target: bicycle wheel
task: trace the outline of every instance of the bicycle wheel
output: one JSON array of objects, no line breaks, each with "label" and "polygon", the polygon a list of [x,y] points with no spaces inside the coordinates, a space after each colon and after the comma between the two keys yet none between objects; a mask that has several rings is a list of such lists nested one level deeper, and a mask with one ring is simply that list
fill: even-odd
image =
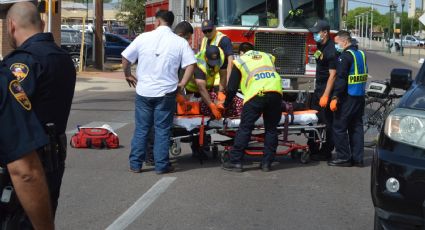
[{"label": "bicycle wheel", "polygon": [[365,147],[372,147],[377,144],[378,137],[385,119],[386,111],[386,105],[382,99],[376,98],[370,98],[366,100],[364,114],[363,116],[364,144]]}]

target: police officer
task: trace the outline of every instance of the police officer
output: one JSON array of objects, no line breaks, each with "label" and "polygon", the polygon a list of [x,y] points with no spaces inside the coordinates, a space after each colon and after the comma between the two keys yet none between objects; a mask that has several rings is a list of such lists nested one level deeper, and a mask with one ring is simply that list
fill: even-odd
[{"label": "police officer", "polygon": [[222,169],[233,171],[242,172],[242,159],[251,137],[251,133],[258,118],[263,114],[265,132],[264,153],[263,159],[260,168],[266,172],[271,170],[271,164],[275,155],[278,143],[278,136],[277,127],[281,118],[282,88],[280,75],[276,71],[274,65],[275,57],[270,54],[253,50],[253,45],[249,43],[242,43],[239,48],[240,58],[236,59],[230,76],[224,108],[228,108],[237,91],[239,86],[244,96],[244,105],[242,110],[240,126],[234,140],[234,144],[230,152],[230,161],[222,164]]},{"label": "police officer", "polygon": [[12,47],[17,48],[2,60],[9,68],[15,76],[17,80],[21,82],[31,101],[35,112],[41,123],[45,128],[49,135],[51,148],[44,148],[39,154],[45,168],[47,180],[51,197],[52,209],[54,214],[57,207],[61,184],[65,166],[66,148],[67,143],[65,132],[72,102],[76,80],[76,72],[72,61],[68,53],[56,45],[52,33],[42,33],[44,25],[42,21],[35,5],[31,2],[20,2],[12,5],[7,14],[7,31]]},{"label": "police officer", "polygon": [[[35,150],[47,144],[48,139],[43,130],[32,109],[32,105],[20,84],[4,64],[0,68],[0,170],[0,192],[2,199],[0,203],[0,226],[5,229],[20,229],[18,221],[19,216],[6,215],[7,208],[10,208],[13,204],[13,192],[16,192],[22,206],[36,229],[54,229],[54,225],[52,215],[48,189],[43,168]],[[12,190],[9,184],[9,178],[5,171],[7,167],[14,190]]]},{"label": "police officer", "polygon": [[351,44],[351,37],[348,31],[341,30],[337,34],[335,38],[336,47],[337,51],[341,53],[338,59],[337,66],[337,77],[330,107],[334,114],[334,137],[336,152],[336,158],[327,164],[331,166],[343,166],[348,167],[353,165],[359,167],[363,167],[364,142],[362,117],[364,112],[365,100],[365,90],[368,73],[365,54],[354,45]]},{"label": "police officer", "polygon": [[335,44],[330,38],[330,27],[327,21],[319,19],[309,31],[313,33],[313,37],[317,44],[317,50],[314,55],[316,62],[316,70],[315,89],[311,103],[311,108],[318,111],[318,118],[320,123],[326,124],[326,141],[322,146],[320,150],[316,142],[315,144],[314,138],[309,139],[308,143],[311,151],[313,160],[327,160],[331,159],[331,155],[334,148],[332,133],[333,114],[330,110],[328,104],[334,84],[336,76],[336,55]]},{"label": "police officer", "polygon": [[233,48],[232,43],[229,37],[221,32],[217,31],[213,21],[209,20],[202,21],[201,29],[204,34],[204,37],[201,44],[200,48],[200,52],[205,51],[207,47],[211,45],[220,47],[224,51],[225,58],[224,62],[220,69],[219,75],[220,79],[219,84],[219,91],[218,100],[223,101],[225,100],[225,96],[224,91],[225,93],[226,84],[229,78],[232,69],[233,53]]}]

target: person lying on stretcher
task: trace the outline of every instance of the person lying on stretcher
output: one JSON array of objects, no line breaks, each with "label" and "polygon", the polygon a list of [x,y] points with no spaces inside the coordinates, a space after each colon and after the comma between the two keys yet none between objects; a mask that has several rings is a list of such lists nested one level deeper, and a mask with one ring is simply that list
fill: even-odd
[{"label": "person lying on stretcher", "polygon": [[[223,104],[226,96],[223,91],[219,91],[218,94],[214,92],[214,84],[215,78],[224,62],[225,57],[223,51],[218,46],[210,46],[203,52],[199,52],[196,56],[197,60],[197,64],[195,68],[194,75],[185,87],[186,92],[193,94],[197,97],[201,96],[202,100],[200,104],[200,113],[207,116],[212,116],[218,120],[222,118],[223,108],[222,104]],[[179,94],[177,96],[177,102],[181,105],[187,104],[187,99],[183,95]],[[237,107],[239,100],[240,108],[242,105],[242,100],[237,98],[236,99],[233,107]],[[228,111],[227,114],[232,115],[239,115],[235,113],[237,109],[232,109],[235,111]]]}]

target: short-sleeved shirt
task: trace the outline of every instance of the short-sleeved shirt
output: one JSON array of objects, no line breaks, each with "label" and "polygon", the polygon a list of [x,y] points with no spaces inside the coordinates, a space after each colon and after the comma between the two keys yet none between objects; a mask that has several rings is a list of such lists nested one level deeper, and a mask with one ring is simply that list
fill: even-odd
[{"label": "short-sleeved shirt", "polygon": [[[231,55],[233,55],[233,48],[232,43],[229,37],[225,36],[220,40],[220,41],[218,45],[223,51],[223,52],[225,56],[225,60],[223,65],[222,65],[220,69],[226,69],[228,65],[228,61],[227,57]],[[211,40],[208,40],[207,43],[207,47],[211,45],[210,44]]]},{"label": "short-sleeved shirt", "polygon": [[337,61],[337,74],[336,79],[334,84],[334,88],[332,94],[333,97],[343,98],[347,95],[348,85],[348,77],[350,69],[352,66],[354,62],[354,58],[353,58],[352,54],[347,51],[348,49],[353,50],[358,50],[356,45],[352,45],[348,47],[338,56]]},{"label": "short-sleeved shirt", "polygon": [[40,123],[32,109],[32,105],[19,82],[12,74],[5,65],[1,65],[0,70],[0,165],[5,165],[16,160],[17,160],[48,143],[48,139]]},{"label": "short-sleeved shirt", "polygon": [[196,59],[192,50],[187,40],[173,33],[169,27],[165,26],[160,26],[153,31],[147,32],[140,35],[122,52],[122,56],[132,63],[138,60],[136,74],[138,82],[136,89],[138,95],[146,97],[161,97],[168,93],[174,92],[177,88],[178,80],[178,71],[179,67],[184,68],[192,64],[196,63]]},{"label": "short-sleeved shirt", "polygon": [[316,90],[320,91],[325,90],[329,76],[329,70],[331,69],[336,70],[336,62],[337,52],[335,48],[335,43],[331,40],[329,39],[324,45],[318,44],[318,49],[321,53],[321,55],[317,58],[316,59]]},{"label": "short-sleeved shirt", "polygon": [[31,101],[33,105],[33,109],[41,123],[44,125],[48,123],[54,123],[56,127],[56,133],[61,134],[65,133],[68,119],[72,103],[76,81],[76,73],[75,68],[69,53],[57,46],[51,33],[37,33],[29,38],[20,46],[14,51],[4,58],[4,62],[20,82]]}]

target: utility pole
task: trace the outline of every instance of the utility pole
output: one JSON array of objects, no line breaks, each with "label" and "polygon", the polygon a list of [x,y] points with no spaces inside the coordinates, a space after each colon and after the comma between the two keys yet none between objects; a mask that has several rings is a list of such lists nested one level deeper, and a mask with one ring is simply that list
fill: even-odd
[{"label": "utility pole", "polygon": [[369,46],[370,50],[372,48],[371,41],[373,38],[373,22],[374,12],[374,8],[373,4],[374,2],[375,1],[371,0],[371,13],[370,28],[370,35]]},{"label": "utility pole", "polygon": [[97,69],[102,70],[103,70],[104,59],[104,55],[103,34],[103,0],[95,0],[95,65]]},{"label": "utility pole", "polygon": [[357,16],[353,16],[355,17],[355,27],[356,35],[358,33],[357,26]]},{"label": "utility pole", "polygon": [[[369,13],[367,12],[365,12],[366,17],[366,21],[365,25],[366,29],[365,37],[368,38],[369,37],[369,41],[370,41],[370,37],[368,35],[369,35],[368,30],[368,23]],[[365,43],[364,46],[365,47],[366,47]]]}]

